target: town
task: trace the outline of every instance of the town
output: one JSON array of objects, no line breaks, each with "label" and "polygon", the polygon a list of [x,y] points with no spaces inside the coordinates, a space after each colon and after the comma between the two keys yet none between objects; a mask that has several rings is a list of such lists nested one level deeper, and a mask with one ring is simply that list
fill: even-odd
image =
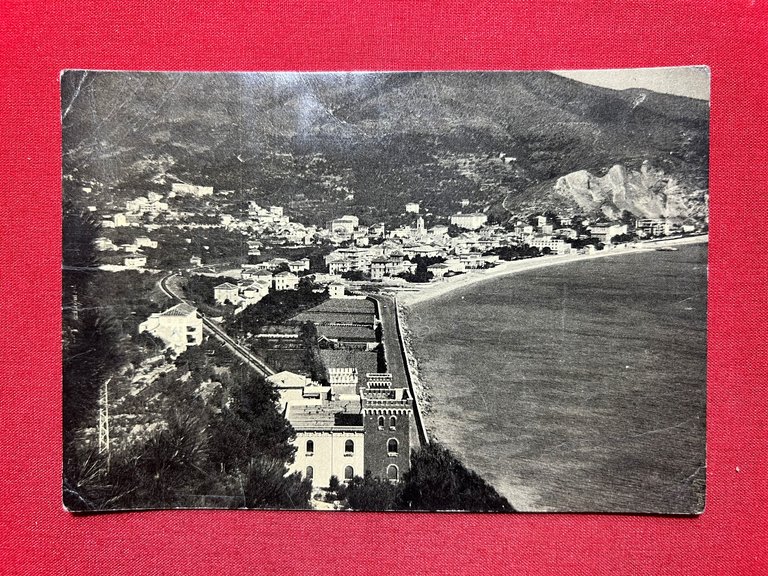
[{"label": "town", "polygon": [[[452,277],[492,269],[504,261],[553,255],[585,254],[618,249],[638,241],[701,232],[697,223],[675,223],[662,219],[625,217],[620,220],[551,213],[512,216],[500,223],[473,207],[468,199],[461,200],[452,215],[444,218],[422,210],[419,202],[405,202],[398,226],[381,222],[365,224],[355,214],[344,214],[320,226],[294,222],[283,206],[262,206],[254,201],[228,201],[237,191],[174,182],[165,193],[152,191],[107,209],[88,204],[86,212],[101,232],[94,242],[102,270],[113,273],[129,271],[156,276],[171,305],[140,320],[134,336],[145,334],[158,340],[166,351],[165,364],[156,357],[138,363],[129,386],[131,396],[164,374],[163,366],[204,343],[206,333],[265,378],[277,393],[280,412],[292,428],[294,456],[288,470],[313,483],[315,507],[334,497],[332,489],[363,475],[396,483],[409,471],[411,450],[429,442],[404,355],[395,295],[448,281]],[[105,414],[92,438],[102,449],[120,441]],[[86,200],[98,182],[78,190]],[[216,252],[216,246],[230,246],[230,252]]]}]

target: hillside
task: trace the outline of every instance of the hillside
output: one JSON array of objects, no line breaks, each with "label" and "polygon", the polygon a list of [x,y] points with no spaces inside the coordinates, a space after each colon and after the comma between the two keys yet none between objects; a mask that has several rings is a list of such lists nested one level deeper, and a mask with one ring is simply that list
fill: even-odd
[{"label": "hillside", "polygon": [[641,90],[616,91],[583,84],[549,73],[249,74],[176,74],[67,72],[62,78],[64,172],[84,181],[97,181],[111,187],[118,200],[148,189],[167,190],[170,181],[184,181],[243,191],[252,199],[286,205],[294,215],[316,221],[353,210],[366,222],[387,220],[401,213],[405,201],[420,200],[426,209],[443,216],[455,211],[461,198],[470,198],[472,210],[486,210],[503,202],[514,210],[516,197],[525,200],[540,195],[542,185],[581,170],[603,175],[615,163],[637,172],[645,161],[688,190],[707,189],[708,103]]}]

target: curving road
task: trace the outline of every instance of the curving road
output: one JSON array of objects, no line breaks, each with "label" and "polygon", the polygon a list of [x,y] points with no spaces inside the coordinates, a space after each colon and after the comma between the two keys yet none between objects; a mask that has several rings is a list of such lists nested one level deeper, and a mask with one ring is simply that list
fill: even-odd
[{"label": "curving road", "polygon": [[[203,322],[204,330],[208,332],[221,342],[236,356],[242,360],[259,374],[265,377],[275,374],[275,370],[268,366],[264,361],[236,342],[218,326],[199,311],[197,311]],[[160,280],[158,284],[161,290],[173,300],[194,306],[194,304],[189,302],[173,291],[167,282],[173,277],[178,275],[174,273],[169,273]]]}]

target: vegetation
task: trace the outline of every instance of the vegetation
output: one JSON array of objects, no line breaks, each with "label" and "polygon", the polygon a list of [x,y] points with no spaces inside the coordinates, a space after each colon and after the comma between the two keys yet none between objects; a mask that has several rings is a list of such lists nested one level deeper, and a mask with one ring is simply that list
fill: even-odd
[{"label": "vegetation", "polygon": [[317,306],[329,297],[327,292],[316,292],[314,284],[308,278],[303,278],[299,281],[298,290],[272,291],[258,302],[249,306],[242,312],[227,322],[227,331],[243,335],[257,333],[265,326],[271,324],[279,324],[307,309]]},{"label": "vegetation", "polygon": [[484,255],[498,255],[500,260],[509,261],[526,258],[537,257],[541,254],[538,248],[525,245],[518,245],[516,246],[504,246],[492,249],[484,253]]},{"label": "vegetation", "polygon": [[[100,230],[89,214],[66,202],[64,206],[63,327],[63,403],[64,449],[63,496],[65,505],[74,512],[132,508],[150,508],[220,506],[243,507],[308,507],[312,483],[286,471],[294,453],[292,428],[277,409],[277,393],[266,381],[225,355],[224,349],[206,342],[175,357],[158,338],[137,332],[138,323],[161,306],[163,296],[156,293],[156,276],[134,272],[107,273],[97,270],[98,261],[92,244]],[[112,435],[108,450],[100,451],[96,441],[99,395],[104,383],[110,381],[110,415]],[[139,370],[143,379],[133,383],[130,376]],[[149,377],[154,366],[162,370]]]},{"label": "vegetation", "polygon": [[340,500],[346,508],[364,511],[399,510],[426,510],[430,511],[453,510],[480,512],[514,512],[513,508],[505,498],[473,471],[469,470],[447,449],[434,442],[412,452],[410,469],[399,484],[373,477],[368,471],[364,477],[355,477],[345,485],[339,485],[338,479],[331,478],[330,499]]},{"label": "vegetation", "polygon": [[196,303],[205,305],[209,307],[215,307],[217,304],[214,299],[214,287],[226,282],[237,283],[236,279],[230,277],[220,276],[216,277],[194,274],[189,277],[184,287],[185,295]]},{"label": "vegetation", "polygon": [[401,506],[406,509],[419,510],[450,510],[512,512],[513,508],[505,498],[473,471],[469,470],[446,448],[434,442],[412,452],[410,469],[404,476],[403,489],[400,498]]}]

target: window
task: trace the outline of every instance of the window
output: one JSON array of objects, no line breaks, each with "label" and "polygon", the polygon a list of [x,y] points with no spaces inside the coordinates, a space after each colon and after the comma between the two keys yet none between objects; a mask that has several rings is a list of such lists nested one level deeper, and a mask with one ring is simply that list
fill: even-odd
[{"label": "window", "polygon": [[353,478],[354,474],[353,468],[351,466],[347,466],[344,470],[344,479],[346,480],[350,480]]},{"label": "window", "polygon": [[389,425],[391,430],[394,430],[396,427],[397,418],[395,416],[391,416]]},{"label": "window", "polygon": [[378,419],[378,427],[379,429],[383,429],[384,427],[385,420],[383,416],[380,416]]},{"label": "window", "polygon": [[312,454],[314,451],[314,444],[312,440],[308,440],[306,443],[306,450],[307,454]]},{"label": "window", "polygon": [[345,443],[345,455],[353,454],[354,452],[354,442],[351,440],[347,440]]},{"label": "window", "polygon": [[307,477],[305,478],[310,480],[313,479],[313,468],[312,466],[308,466],[306,469],[306,474],[304,475]]},{"label": "window", "polygon": [[399,471],[397,466],[395,465],[390,465],[387,469],[387,479],[391,481],[398,481],[399,477]]},{"label": "window", "polygon": [[388,441],[387,446],[387,450],[390,455],[399,453],[398,452],[398,440],[393,438]]}]

